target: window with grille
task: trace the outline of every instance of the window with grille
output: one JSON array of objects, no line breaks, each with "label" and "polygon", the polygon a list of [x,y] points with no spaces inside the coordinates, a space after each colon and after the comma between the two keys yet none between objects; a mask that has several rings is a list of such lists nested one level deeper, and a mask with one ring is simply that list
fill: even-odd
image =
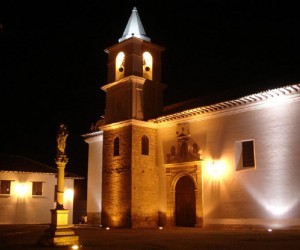
[{"label": "window with grille", "polygon": [[8,194],[6,195],[10,194],[11,186],[11,181],[9,180],[0,180],[0,185],[1,191],[0,189],[0,194]]},{"label": "window with grille", "polygon": [[245,141],[243,142],[242,143],[242,151],[243,167],[253,167],[255,166],[254,155],[254,148],[253,141]]},{"label": "window with grille", "polygon": [[240,170],[245,169],[254,168],[256,167],[255,158],[255,147],[254,140],[246,140],[244,141],[239,141],[235,143],[235,156],[236,166],[236,170]]},{"label": "window with grille", "polygon": [[43,183],[41,182],[32,182],[32,195],[38,195],[36,196],[43,195]]}]

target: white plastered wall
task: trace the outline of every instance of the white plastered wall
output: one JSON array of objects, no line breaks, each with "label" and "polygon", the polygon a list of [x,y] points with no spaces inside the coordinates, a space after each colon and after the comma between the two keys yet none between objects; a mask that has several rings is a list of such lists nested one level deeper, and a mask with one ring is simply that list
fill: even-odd
[{"label": "white plastered wall", "polygon": [[[51,223],[51,212],[50,210],[55,208],[54,193],[55,195],[55,185],[57,184],[57,180],[55,174],[33,173],[25,173],[3,172],[0,175],[0,180],[11,180],[11,193],[8,195],[0,195],[0,224],[47,224]],[[68,224],[73,224],[73,201],[74,179],[65,179],[65,192],[69,190],[71,191],[70,196],[64,198],[64,207],[69,210]],[[39,196],[32,196],[32,181],[43,182],[43,195]],[[22,187],[23,193],[21,194],[17,191],[20,186]]]},{"label": "white plastered wall", "polygon": [[89,144],[88,157],[88,172],[87,201],[87,213],[97,213],[101,214],[102,208],[102,168],[103,146],[103,134],[84,140]]},{"label": "white plastered wall", "polygon": [[[271,100],[275,103],[271,105],[258,106],[251,108],[246,106],[238,112],[225,112],[221,113],[216,112],[212,115],[200,115],[196,118],[178,120],[178,122],[189,122],[190,136],[198,145],[202,152],[203,166],[203,195],[204,225],[215,224],[228,224],[259,225],[266,227],[283,227],[300,226],[299,194],[300,190],[300,170],[299,166],[300,158],[300,139],[298,131],[300,124],[300,101]],[[177,144],[176,131],[176,121],[172,125],[159,128],[158,148],[160,185],[160,200],[161,210],[165,208],[165,179],[164,166],[166,154],[170,152],[170,146]],[[235,161],[235,141],[254,140],[255,144],[255,153],[256,167],[237,171]],[[213,162],[222,164],[224,168],[223,175],[216,179],[209,175],[207,170]]]}]

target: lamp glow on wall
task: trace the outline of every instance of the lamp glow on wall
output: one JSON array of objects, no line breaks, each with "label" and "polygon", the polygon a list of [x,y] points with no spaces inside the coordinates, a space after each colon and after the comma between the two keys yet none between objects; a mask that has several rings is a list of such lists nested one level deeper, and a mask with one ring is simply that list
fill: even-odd
[{"label": "lamp glow on wall", "polygon": [[225,166],[225,164],[220,161],[216,161],[214,160],[207,164],[206,170],[209,175],[210,176],[214,179],[219,179],[224,175],[226,171]]},{"label": "lamp glow on wall", "polygon": [[17,183],[15,186],[14,190],[17,196],[21,197],[25,197],[26,196],[28,192],[28,188],[26,184],[24,183]]},{"label": "lamp glow on wall", "polygon": [[70,188],[65,188],[64,193],[64,206],[68,209],[70,209],[72,207],[74,195],[74,190]]},{"label": "lamp glow on wall", "polygon": [[72,201],[74,196],[74,190],[72,189],[65,189],[64,194],[64,200],[68,201]]}]

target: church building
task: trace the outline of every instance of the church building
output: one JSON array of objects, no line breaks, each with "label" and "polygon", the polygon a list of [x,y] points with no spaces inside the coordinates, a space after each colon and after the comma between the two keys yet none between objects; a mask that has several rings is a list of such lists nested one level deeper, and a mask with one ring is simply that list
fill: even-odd
[{"label": "church building", "polygon": [[87,215],[88,224],[106,227],[145,228],[185,226],[190,227],[230,226],[234,227],[291,228],[300,227],[300,137],[299,133],[300,121],[300,84],[292,84],[205,106],[196,105],[185,108],[179,104],[164,108],[163,95],[166,85],[161,82],[161,58],[164,48],[152,42],[146,34],[136,8],[133,9],[123,35],[118,42],[105,50],[108,55],[108,82],[100,88],[106,93],[105,114],[90,131],[81,136],[88,145],[88,160]]}]

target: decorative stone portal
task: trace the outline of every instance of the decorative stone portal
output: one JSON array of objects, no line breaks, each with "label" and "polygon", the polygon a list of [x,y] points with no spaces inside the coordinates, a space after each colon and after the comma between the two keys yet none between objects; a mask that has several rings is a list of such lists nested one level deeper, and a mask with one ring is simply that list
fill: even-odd
[{"label": "decorative stone portal", "polygon": [[179,226],[202,227],[203,223],[202,187],[202,168],[201,151],[197,143],[190,136],[190,129],[188,123],[178,123],[176,133],[177,141],[177,145],[171,145],[170,152],[166,156],[166,162],[165,166],[166,170],[166,176],[167,208],[167,226]]},{"label": "decorative stone portal", "polygon": [[165,164],[166,169],[167,201],[167,226],[181,226],[198,227],[202,227],[203,223],[203,216],[202,193],[202,160],[198,161],[173,164]]}]

